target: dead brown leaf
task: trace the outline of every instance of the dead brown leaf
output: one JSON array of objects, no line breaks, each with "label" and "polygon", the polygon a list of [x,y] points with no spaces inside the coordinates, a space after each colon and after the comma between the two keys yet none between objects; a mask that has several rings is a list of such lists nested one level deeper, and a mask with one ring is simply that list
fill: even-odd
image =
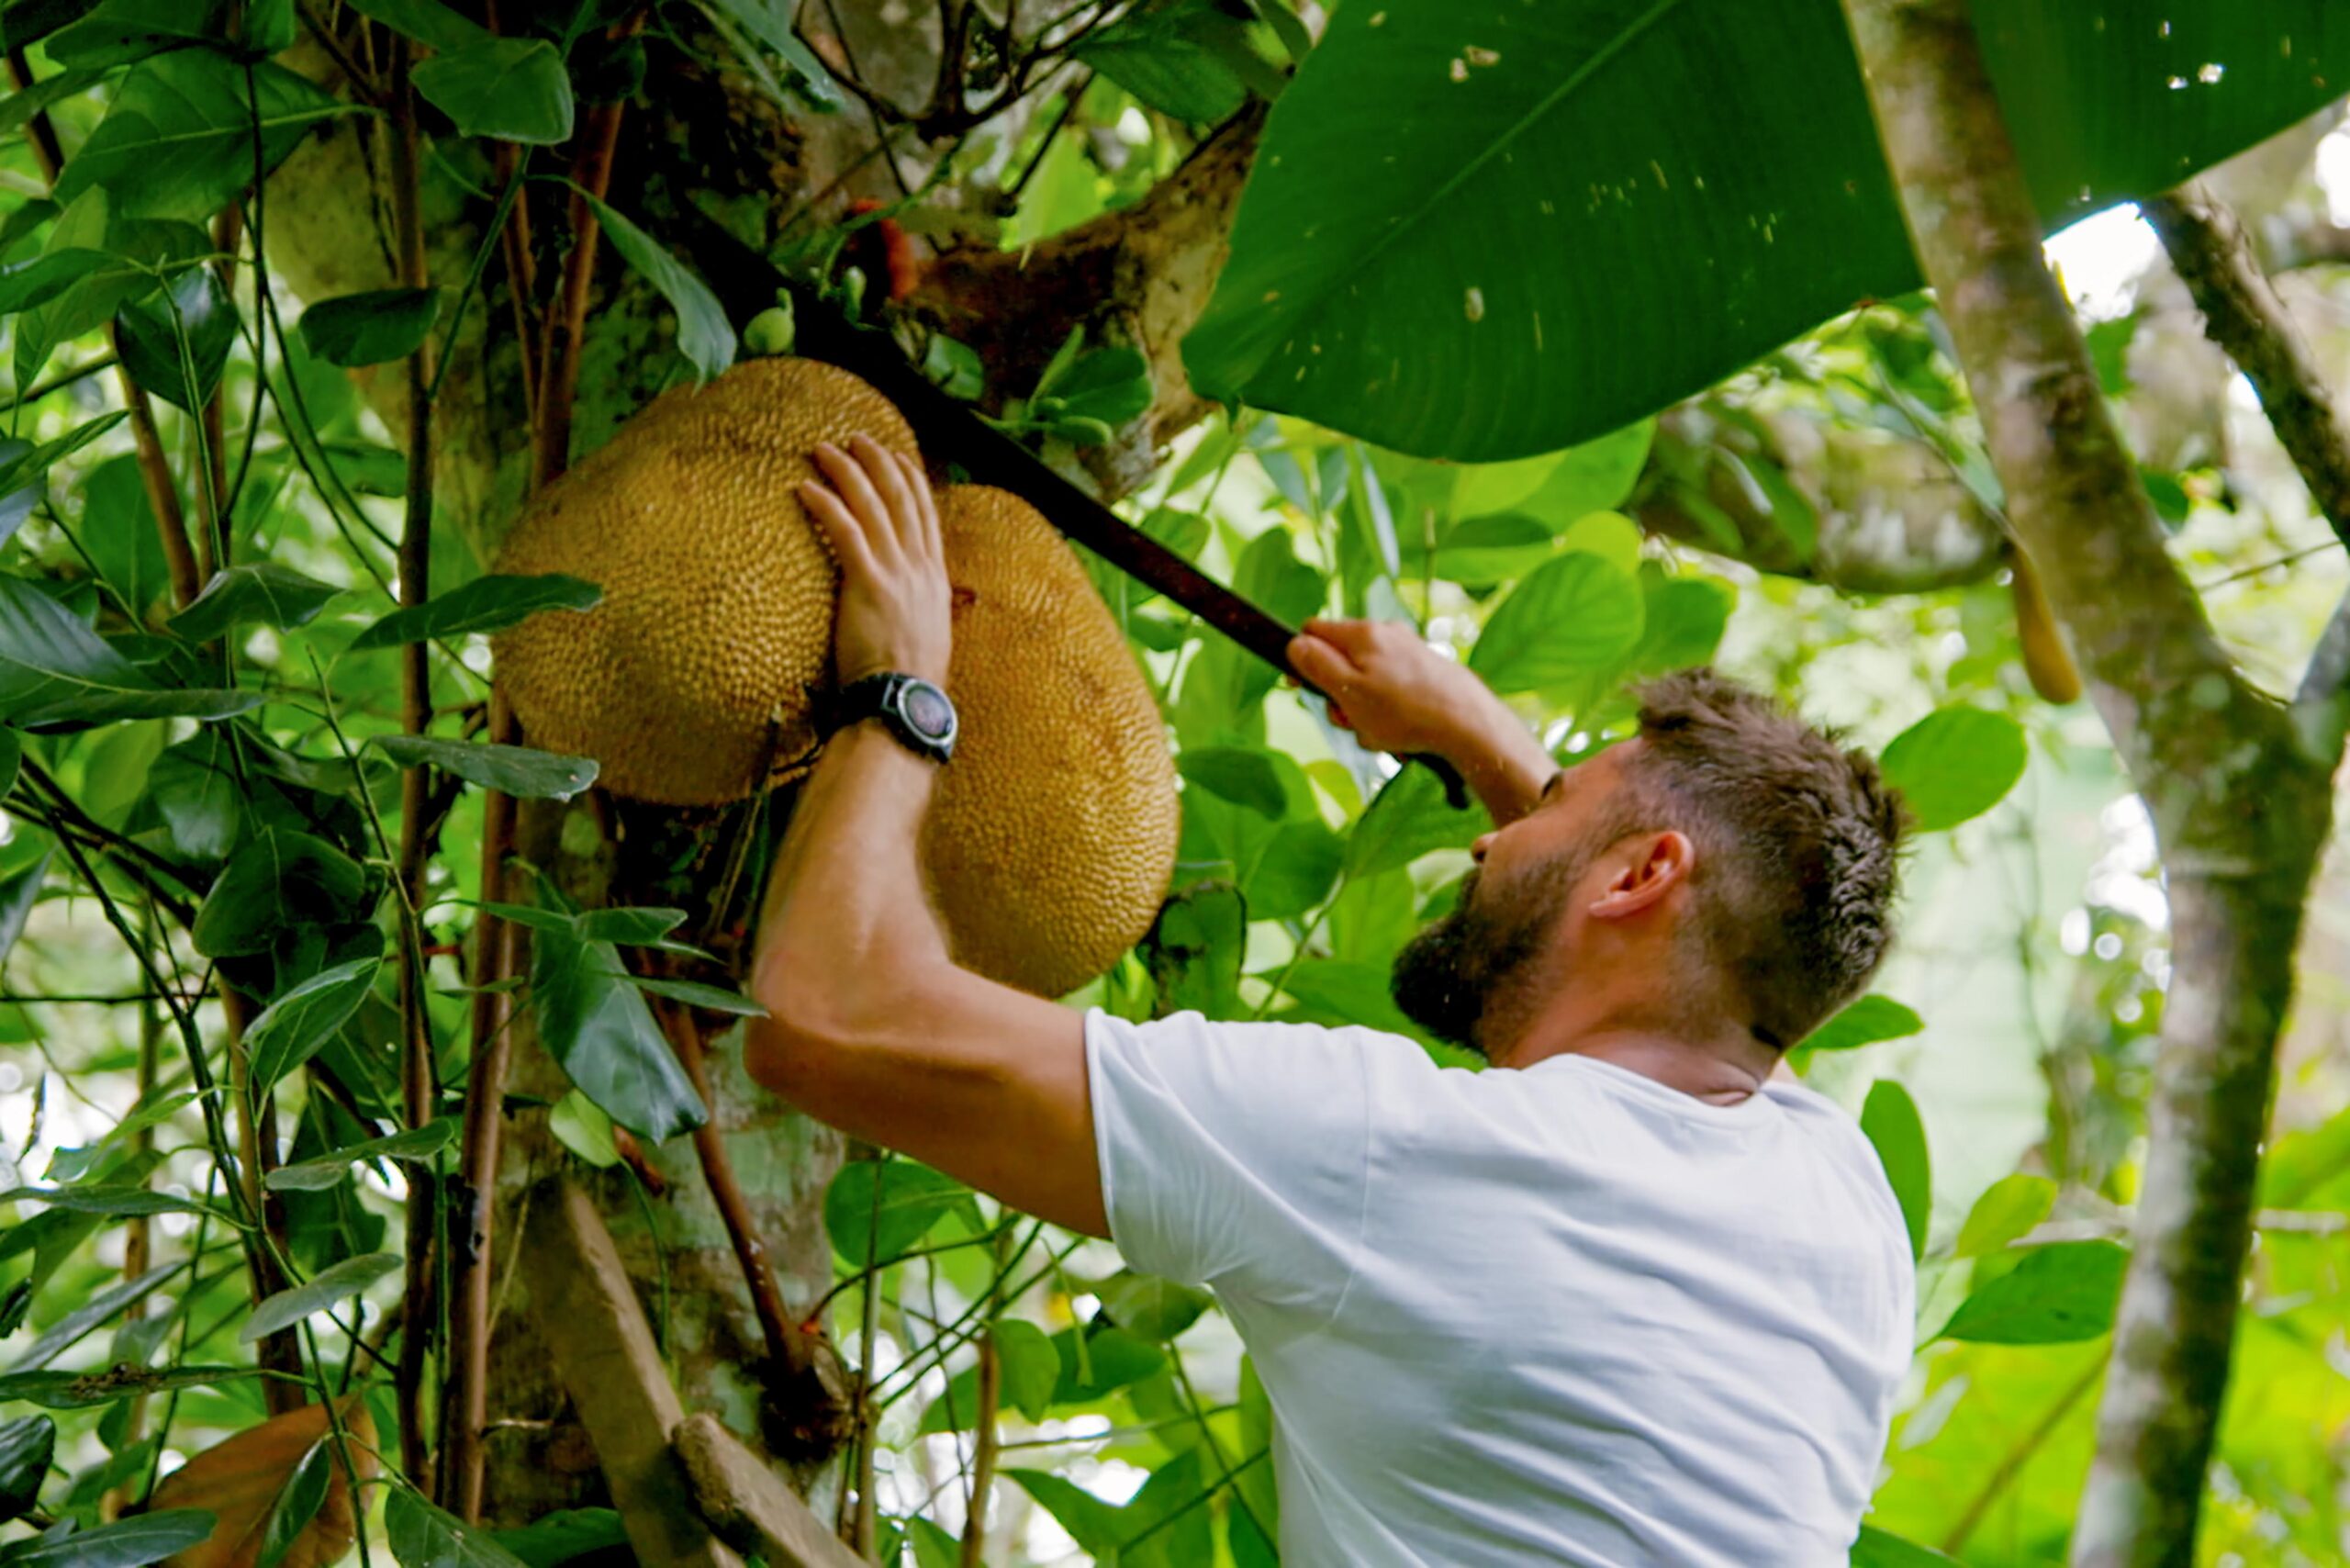
[{"label": "dead brown leaf", "polygon": [[[330,1482],[318,1511],[280,1558],[274,1568],[324,1568],[341,1557],[355,1539],[357,1524],[348,1471],[337,1454],[325,1405],[314,1404],[286,1412],[197,1453],[154,1489],[150,1508],[202,1508],[215,1513],[218,1523],[207,1540],[170,1559],[165,1568],[257,1568],[272,1512],[297,1468],[321,1443],[328,1446]],[[347,1441],[350,1462],[363,1482],[376,1473],[375,1428],[363,1398],[353,1394],[337,1406]]]}]

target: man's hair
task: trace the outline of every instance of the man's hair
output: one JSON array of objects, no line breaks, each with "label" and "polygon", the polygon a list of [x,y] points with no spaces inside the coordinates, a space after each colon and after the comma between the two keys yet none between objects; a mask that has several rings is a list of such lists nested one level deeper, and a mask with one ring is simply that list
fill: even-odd
[{"label": "man's hair", "polygon": [[1774,1047],[1793,1046],[1862,990],[1889,947],[1905,808],[1869,755],[1843,745],[1839,732],[1812,727],[1780,702],[1701,666],[1667,676],[1637,689],[1641,750],[1627,773],[1622,832],[1676,828],[1696,846],[1695,935],[1709,968],[1725,987],[1724,1005],[1745,1008],[1756,1037]]}]

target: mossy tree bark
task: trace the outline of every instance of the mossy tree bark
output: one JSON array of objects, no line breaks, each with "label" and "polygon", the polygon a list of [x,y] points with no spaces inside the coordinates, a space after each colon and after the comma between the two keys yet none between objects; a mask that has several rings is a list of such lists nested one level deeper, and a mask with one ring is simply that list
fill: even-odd
[{"label": "mossy tree bark", "polygon": [[1951,329],[2020,537],[2045,574],[2050,598],[2075,643],[2096,705],[2153,816],[2167,871],[2175,966],[2162,1025],[2149,1148],[2101,1411],[2098,1452],[2073,1540],[2073,1562],[2085,1567],[2191,1563],[2204,1477],[2222,1403],[2278,1032],[2289,999],[2303,899],[2328,828],[2340,727],[2254,690],[2221,650],[2194,592],[2165,553],[2161,530],[2107,409],[2076,322],[2042,259],[2040,230],[1963,0],[1844,0],[1869,93],[1919,256]]}]

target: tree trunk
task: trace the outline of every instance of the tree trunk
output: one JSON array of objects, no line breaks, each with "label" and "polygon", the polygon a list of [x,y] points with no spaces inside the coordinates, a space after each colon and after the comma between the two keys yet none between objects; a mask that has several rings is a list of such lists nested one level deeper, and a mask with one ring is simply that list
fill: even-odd
[{"label": "tree trunk", "polygon": [[2077,328],[2041,255],[2039,227],[1963,0],[1844,0],[1874,112],[1919,258],[1948,320],[2020,540],[2047,574],[2050,597],[2081,654],[2094,700],[2154,818],[2167,870],[2175,960],[2163,1023],[2150,1146],[2099,1423],[2098,1448],[2072,1549],[2083,1567],[2191,1563],[2203,1482],[2224,1393],[2277,1036],[2290,995],[2301,903],[2328,828],[2338,736],[2312,748],[2285,707],[2249,688],[2218,647],[2194,593],[2176,566],[2102,398]]}]

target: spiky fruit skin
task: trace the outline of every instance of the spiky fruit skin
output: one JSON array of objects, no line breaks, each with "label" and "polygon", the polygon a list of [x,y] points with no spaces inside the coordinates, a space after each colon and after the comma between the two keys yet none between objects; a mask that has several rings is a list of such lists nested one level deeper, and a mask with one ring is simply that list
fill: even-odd
[{"label": "spiky fruit skin", "polygon": [[810,453],[822,441],[844,446],[860,432],[898,453],[919,455],[912,431],[894,407],[854,375],[811,360],[781,358],[747,361],[699,388],[675,388],[649,403],[607,443],[547,488],[514,525],[497,564],[504,574],[565,573],[600,584],[604,600],[588,613],[542,613],[494,640],[498,675],[533,746],[598,759],[601,786],[628,798],[680,806],[717,804],[747,797],[768,770],[803,759],[815,745],[811,700],[831,683],[836,566],[797,498],[798,483],[821,478]]},{"label": "spiky fruit skin", "polygon": [[955,758],[942,772],[923,836],[923,859],[955,958],[963,967],[1036,994],[1058,998],[1102,973],[1149,929],[1171,877],[1181,820],[1174,768],[1158,705],[1124,635],[1069,547],[1047,521],[1016,497],[987,487],[944,487],[937,495],[955,608],[949,688],[962,722]]}]

